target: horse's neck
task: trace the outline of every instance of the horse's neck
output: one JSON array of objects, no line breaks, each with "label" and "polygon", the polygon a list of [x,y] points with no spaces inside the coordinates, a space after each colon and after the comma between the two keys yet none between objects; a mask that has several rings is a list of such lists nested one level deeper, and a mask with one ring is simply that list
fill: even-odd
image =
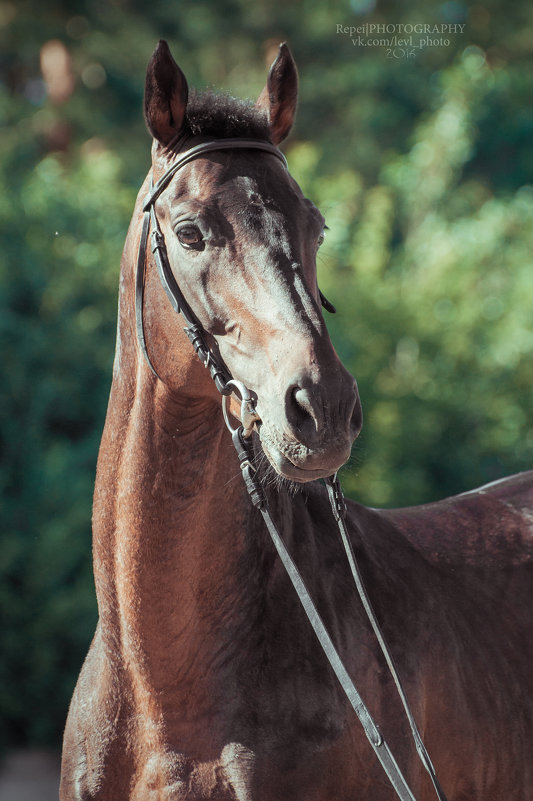
[{"label": "horse's neck", "polygon": [[[263,569],[257,517],[251,513],[231,440],[215,401],[179,402],[142,370],[143,379],[124,381],[115,376],[99,460],[94,509],[94,542],[95,570],[103,635],[136,674],[149,695],[165,687],[170,705],[177,706],[174,692],[182,697],[194,681],[195,693],[205,678],[205,698],[213,693],[212,680],[222,681],[233,654],[244,650],[250,629],[257,621],[265,582],[259,574]],[[209,675],[197,676],[197,665],[208,666]]]},{"label": "horse's neck", "polygon": [[[140,369],[141,380],[115,378],[99,460],[94,512],[95,564],[103,637],[122,670],[127,670],[137,712],[154,723],[164,718],[172,742],[201,740],[208,719],[215,740],[231,715],[241,716],[255,689],[247,676],[255,676],[260,659],[267,704],[276,721],[277,687],[286,667],[316,660],[317,645],[264,531],[259,515],[251,510],[229,434],[214,403],[170,401],[161,385]],[[347,571],[338,546],[324,576],[324,551],[338,540],[325,492],[317,487],[291,500],[283,493],[270,496],[270,507],[319,607],[325,610],[342,641],[352,645],[356,672],[364,671],[367,648],[360,648],[365,636],[358,605],[345,599],[354,595],[346,581]],[[296,708],[295,721],[307,720],[308,697],[312,694],[325,719],[339,702],[335,682],[323,660],[320,671],[299,689],[293,688],[288,702]],[[238,682],[244,682],[247,698],[242,700]]]}]

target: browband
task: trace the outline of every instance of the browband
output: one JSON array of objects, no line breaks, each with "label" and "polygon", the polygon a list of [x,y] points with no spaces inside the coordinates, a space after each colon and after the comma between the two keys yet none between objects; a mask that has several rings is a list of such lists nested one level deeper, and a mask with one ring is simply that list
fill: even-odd
[{"label": "browband", "polygon": [[287,160],[281,151],[271,143],[263,140],[230,138],[220,140],[204,142],[193,147],[179,154],[177,160],[150,190],[144,201],[143,210],[147,212],[171,180],[177,171],[191,161],[208,152],[227,150],[244,149],[265,151],[275,156],[283,163],[284,167],[288,169]]}]

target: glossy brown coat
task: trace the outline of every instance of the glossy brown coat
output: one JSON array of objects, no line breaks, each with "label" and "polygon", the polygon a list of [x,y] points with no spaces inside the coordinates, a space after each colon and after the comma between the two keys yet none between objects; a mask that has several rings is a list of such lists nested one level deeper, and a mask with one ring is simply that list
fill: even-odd
[{"label": "glossy brown coat", "polygon": [[[141,199],[135,209],[122,260],[117,348],[109,407],[99,456],[94,505],[94,565],[100,620],[73,698],[64,739],[61,801],[390,801],[394,796],[328,666],[269,541],[262,520],[249,503],[215,389],[196,357],[159,283],[151,257],[147,265],[144,323],[149,355],[163,381],[153,376],[137,344],[134,308],[134,273],[140,233]],[[323,487],[310,479],[340,467],[362,422],[356,387],[336,357],[320,314],[315,263],[316,244],[323,222],[276,159],[266,154],[211,154],[188,165],[157,204],[172,266],[186,296],[233,374],[257,393],[262,446],[277,473],[301,484],[296,495],[274,485],[267,488],[270,508],[358,688],[382,728],[419,801],[435,797],[417,759],[389,677],[354,592]],[[450,801],[532,801],[532,584],[533,474],[527,473],[434,505],[392,511],[371,510],[350,502],[348,524],[370,594],[399,668],[422,733]],[[156,179],[175,158],[174,144],[186,120],[187,82],[161,42],[147,72],[146,117],[154,137],[153,168]],[[296,102],[296,72],[288,49],[283,45],[258,105],[268,116],[272,141],[277,143],[288,133]],[[199,235],[183,223],[201,231],[203,253],[185,252],[179,240]]]}]

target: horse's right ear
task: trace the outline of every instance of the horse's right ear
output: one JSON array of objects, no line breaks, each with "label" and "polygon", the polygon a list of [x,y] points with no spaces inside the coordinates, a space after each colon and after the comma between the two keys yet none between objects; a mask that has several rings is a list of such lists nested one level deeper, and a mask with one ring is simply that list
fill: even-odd
[{"label": "horse's right ear", "polygon": [[256,107],[266,113],[269,123],[271,143],[277,145],[288,135],[293,123],[296,110],[298,90],[298,75],[296,65],[289,48],[286,43],[281,43],[277,56],[270,69],[266,85],[256,103]]},{"label": "horse's right ear", "polygon": [[188,96],[188,86],[185,76],[174,60],[166,41],[160,40],[151,58],[147,68],[144,102],[145,119],[149,130],[154,138],[164,145],[168,145],[180,132],[184,122]]}]

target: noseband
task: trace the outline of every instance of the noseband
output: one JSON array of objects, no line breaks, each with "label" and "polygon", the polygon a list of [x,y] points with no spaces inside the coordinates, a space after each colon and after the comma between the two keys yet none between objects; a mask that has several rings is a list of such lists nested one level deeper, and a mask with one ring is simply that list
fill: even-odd
[{"label": "noseband", "polygon": [[[225,420],[230,430],[239,461],[244,482],[253,504],[260,510],[274,545],[321,646],[400,801],[416,801],[391,752],[344,666],[296,566],[270,515],[264,491],[253,465],[253,447],[250,436],[255,421],[259,419],[253,407],[253,401],[247,388],[239,381],[233,379],[226,367],[208,346],[203,327],[185,299],[171,269],[164,240],[155,211],[155,202],[179,170],[195,159],[209,152],[236,149],[259,150],[275,156],[288,168],[286,159],[278,148],[267,141],[230,138],[202,143],[178,154],[177,160],[150,190],[143,203],[144,215],[136,269],[135,307],[137,335],[142,352],[153,374],[160,378],[148,355],[143,324],[143,300],[148,236],[151,228],[152,250],[161,282],[174,310],[182,314],[187,324],[184,329],[202,363],[207,368],[219,392],[227,397],[236,389],[241,397],[241,418],[243,425],[233,430],[228,421],[226,403],[222,402]],[[413,717],[402,685],[364,585],[344,520],[346,508],[340,483],[335,475],[325,480],[333,514],[338,526],[356,588],[388,666],[406,714],[420,760],[430,776],[439,801],[447,801]],[[336,311],[320,292],[321,304],[329,311]]]}]

